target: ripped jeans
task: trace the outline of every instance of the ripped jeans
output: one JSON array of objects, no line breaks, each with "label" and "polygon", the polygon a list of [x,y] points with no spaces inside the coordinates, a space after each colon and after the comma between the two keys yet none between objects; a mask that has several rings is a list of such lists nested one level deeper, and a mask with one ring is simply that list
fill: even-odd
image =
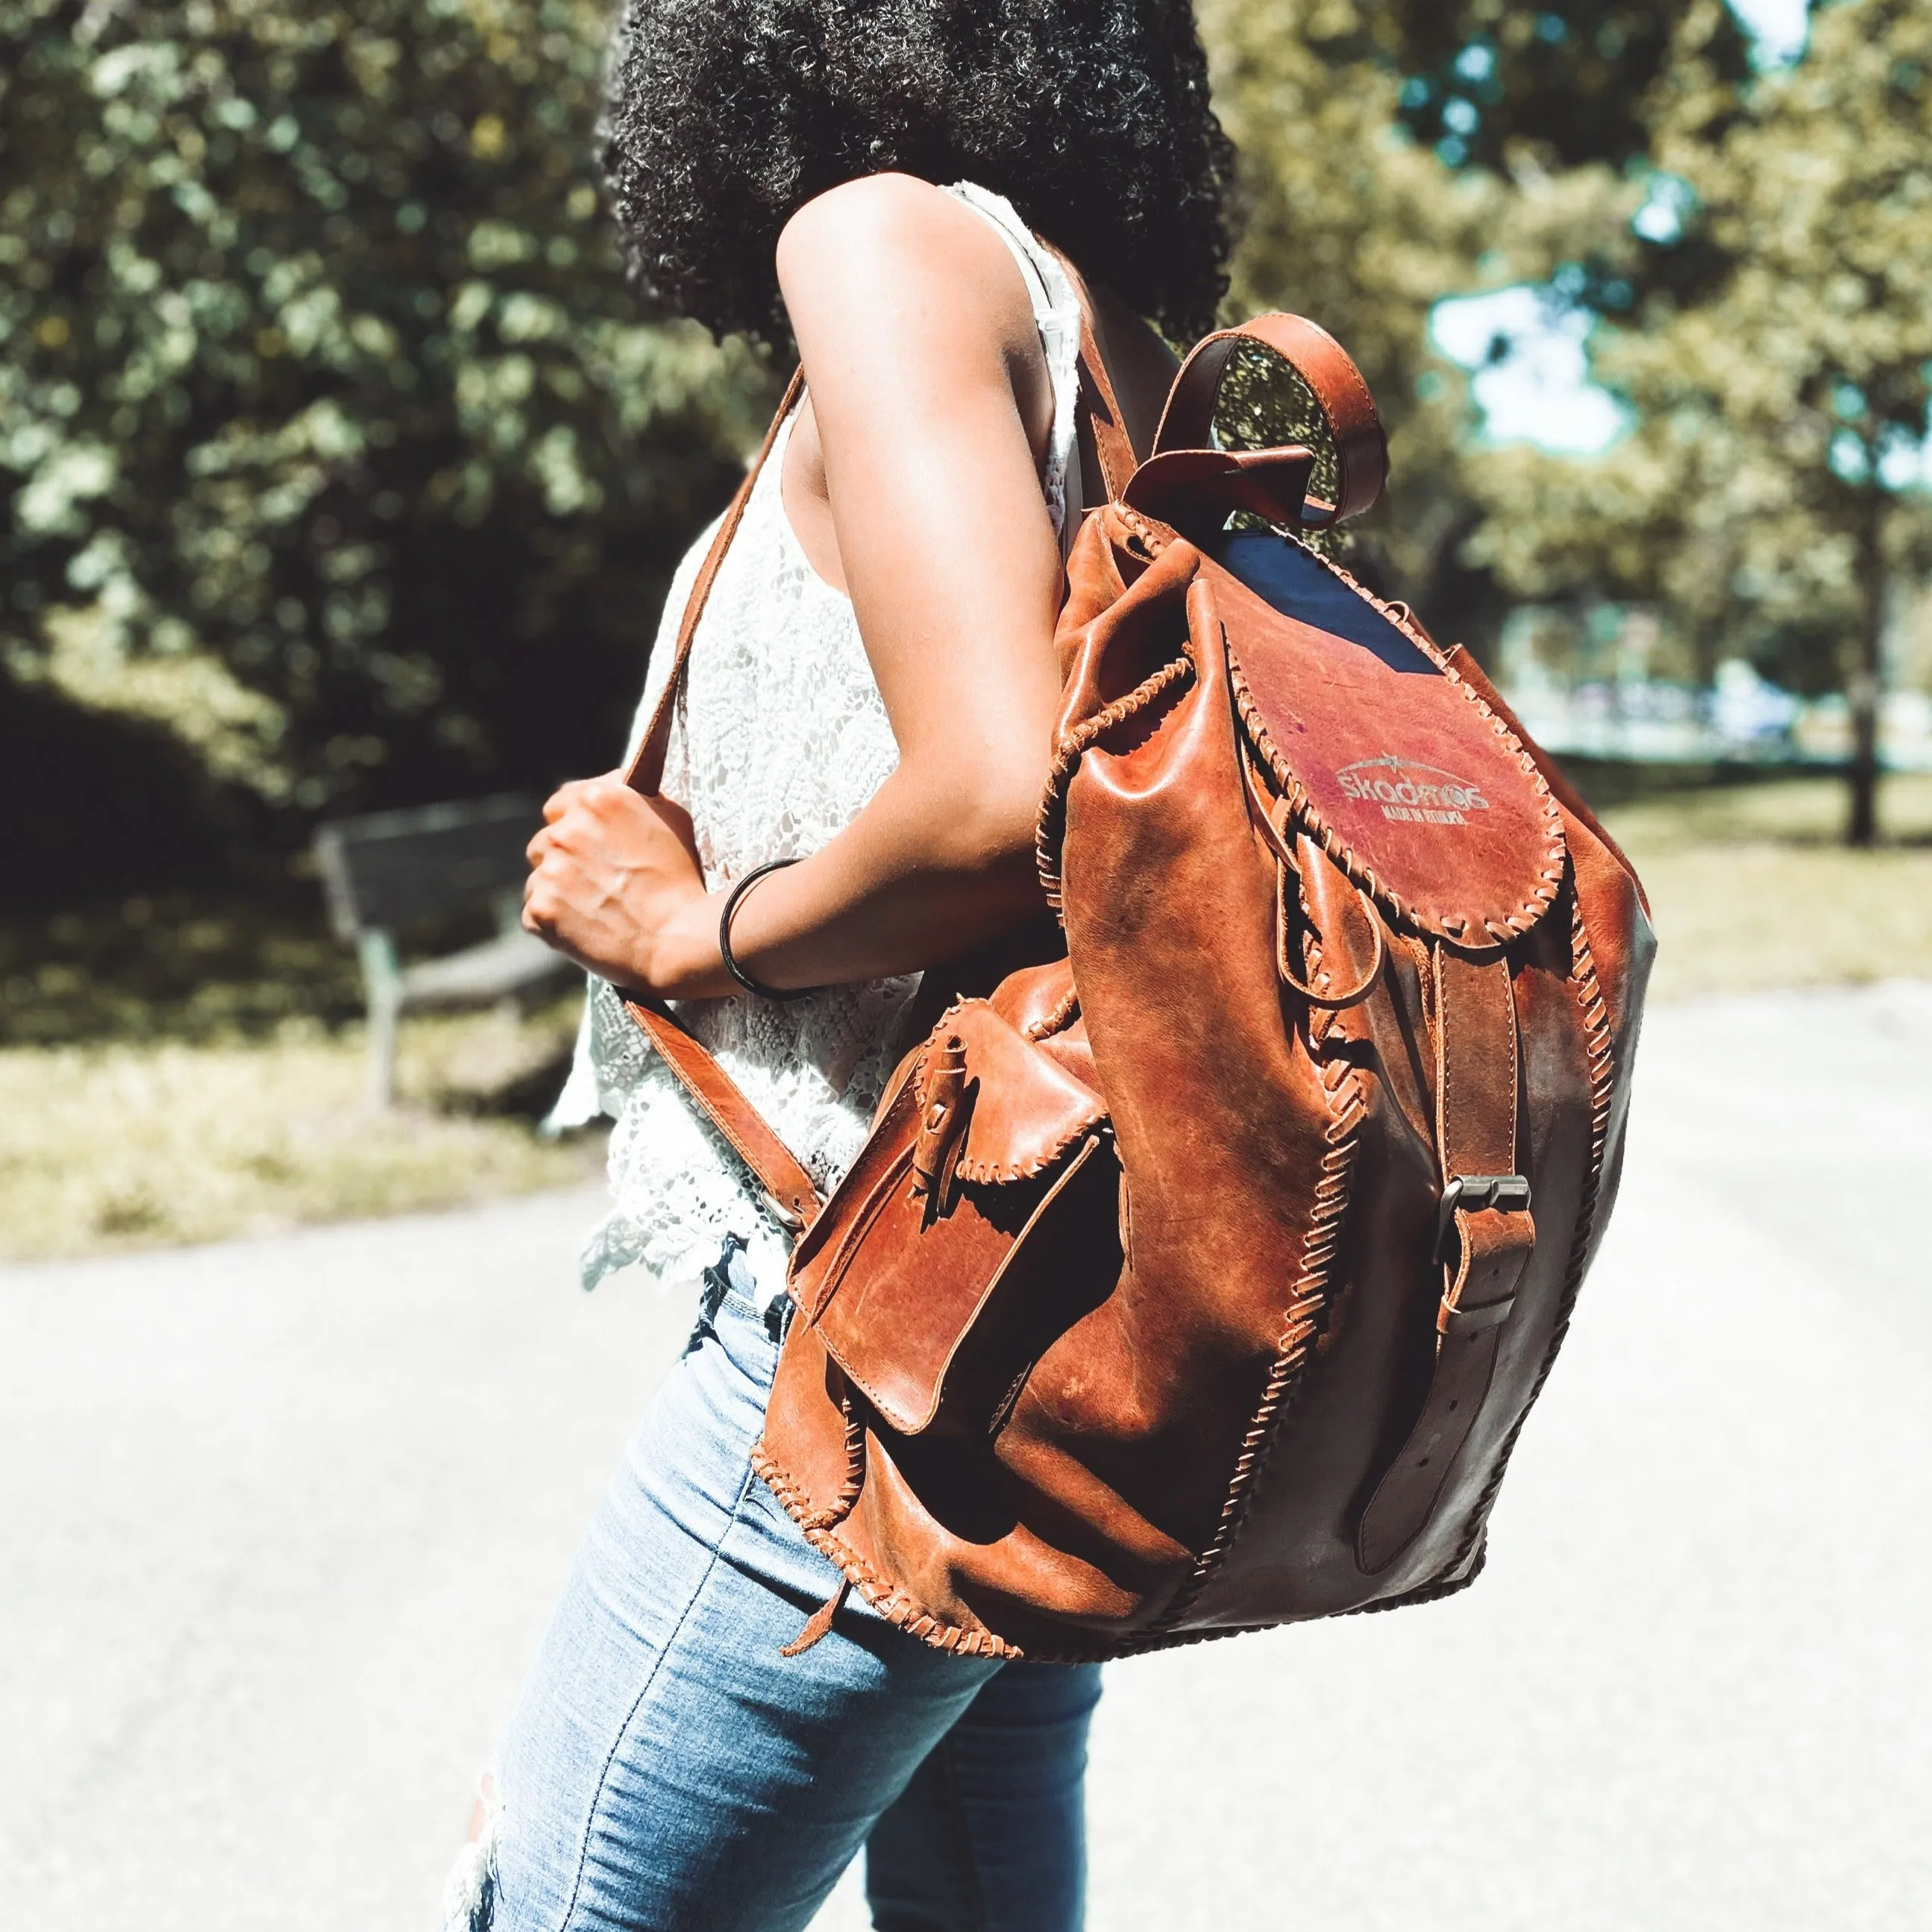
[{"label": "ripped jeans", "polygon": [[586,1537],[499,1750],[495,1805],[482,1842],[452,1880],[444,1932],[802,1932],[862,1844],[869,1903],[879,1932],[1079,1932],[1085,1891],[1082,1787],[1088,1720],[1099,1693],[1098,1669],[959,1658],[926,1647],[849,1598],[826,1639],[792,1660],[778,1654],[840,1582],[748,1467],[778,1356],[776,1328],[746,1298],[749,1275],[728,1245],[689,1348],[655,1400]]}]

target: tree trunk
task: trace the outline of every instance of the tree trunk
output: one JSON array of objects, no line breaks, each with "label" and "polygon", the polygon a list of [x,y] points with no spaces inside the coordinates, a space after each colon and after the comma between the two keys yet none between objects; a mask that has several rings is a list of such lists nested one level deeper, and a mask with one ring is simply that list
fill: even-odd
[{"label": "tree trunk", "polygon": [[1882,511],[1877,491],[1874,489],[1862,534],[1860,562],[1864,597],[1858,659],[1847,689],[1852,740],[1852,758],[1849,772],[1850,794],[1846,840],[1854,848],[1869,848],[1876,842],[1877,830],[1878,732],[1883,636],[1887,610],[1887,580],[1880,539]]}]

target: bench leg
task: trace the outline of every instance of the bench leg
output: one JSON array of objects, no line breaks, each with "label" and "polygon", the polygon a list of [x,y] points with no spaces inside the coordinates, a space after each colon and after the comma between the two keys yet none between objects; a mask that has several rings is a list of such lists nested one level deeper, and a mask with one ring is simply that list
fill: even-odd
[{"label": "bench leg", "polygon": [[369,1098],[377,1109],[388,1108],[394,1100],[398,1025],[401,999],[401,974],[393,941],[386,931],[364,932],[358,944],[365,988],[370,1054]]}]

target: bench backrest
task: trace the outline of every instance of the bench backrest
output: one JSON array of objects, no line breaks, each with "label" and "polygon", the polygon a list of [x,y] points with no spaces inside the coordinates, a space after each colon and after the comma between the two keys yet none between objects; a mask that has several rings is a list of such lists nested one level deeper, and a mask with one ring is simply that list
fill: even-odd
[{"label": "bench backrest", "polygon": [[528,872],[524,848],[542,824],[540,806],[527,794],[509,794],[338,820],[320,828],[313,843],[334,927],[339,937],[353,944],[368,930],[394,930],[418,921],[466,910],[520,892]]}]

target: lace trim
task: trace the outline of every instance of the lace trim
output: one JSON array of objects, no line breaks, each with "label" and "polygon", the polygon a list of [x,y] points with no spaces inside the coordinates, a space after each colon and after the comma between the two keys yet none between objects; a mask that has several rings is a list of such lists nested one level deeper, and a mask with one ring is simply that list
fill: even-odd
[{"label": "lace trim", "polygon": [[1078,368],[1082,315],[1078,301],[1059,262],[1036,241],[1006,199],[963,181],[946,190],[992,221],[1016,258],[1032,301],[1054,401],[1054,416],[1042,476],[1042,490],[1065,557],[1077,532],[1078,513],[1070,518],[1067,505],[1082,502],[1077,454]]}]

